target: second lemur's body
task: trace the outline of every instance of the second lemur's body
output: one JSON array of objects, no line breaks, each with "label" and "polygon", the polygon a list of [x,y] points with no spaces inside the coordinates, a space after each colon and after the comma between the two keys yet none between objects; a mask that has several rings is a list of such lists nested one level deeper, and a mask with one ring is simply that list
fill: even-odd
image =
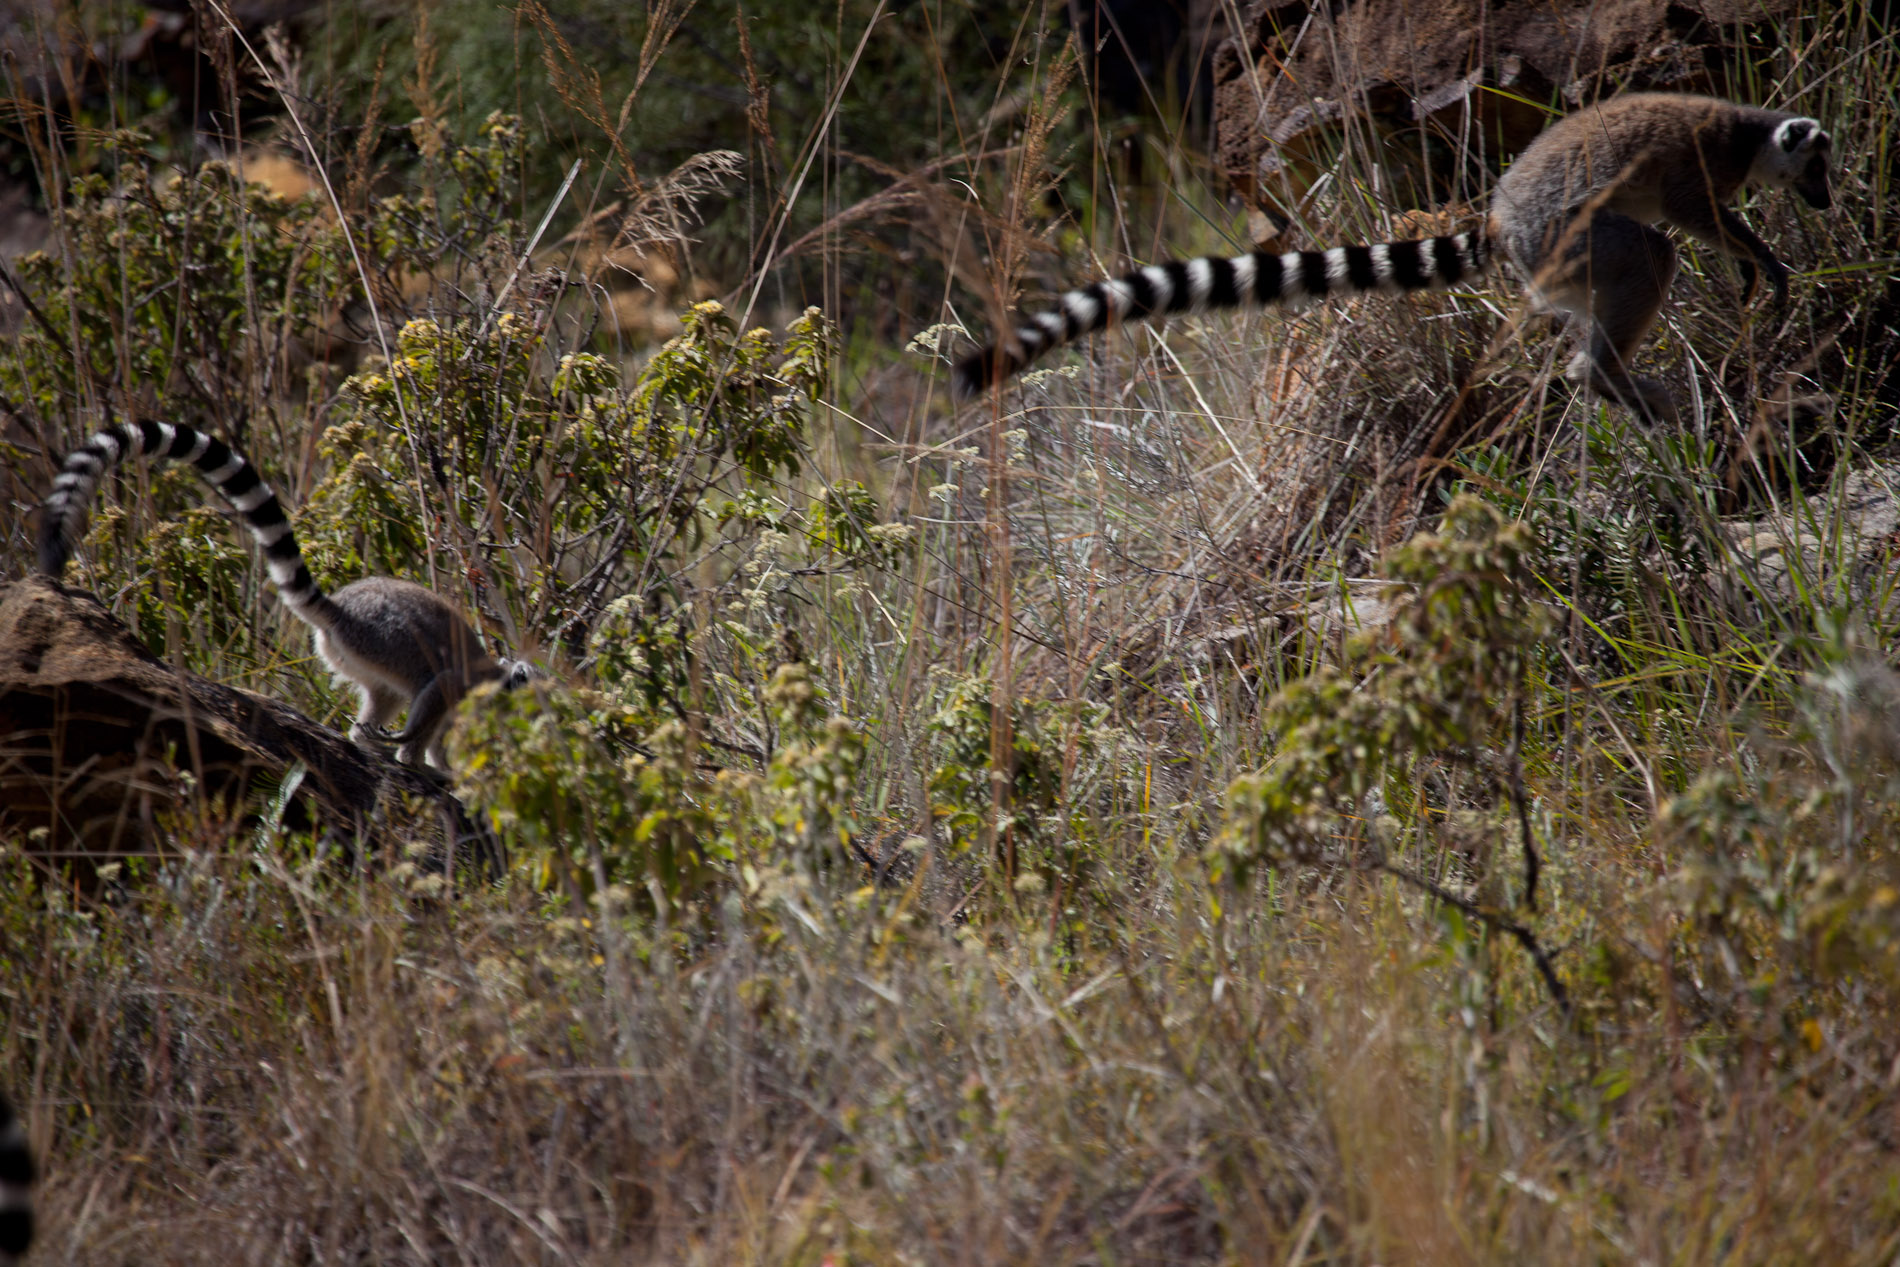
[{"label": "second lemur's body", "polygon": [[958,364],[955,386],[968,395],[1016,373],[1050,349],[1117,322],[1214,307],[1301,301],[1354,290],[1400,292],[1453,285],[1482,271],[1500,246],[1522,273],[1537,304],[1565,314],[1582,327],[1584,347],[1572,369],[1597,393],[1664,418],[1674,418],[1674,402],[1660,385],[1629,373],[1629,362],[1654,325],[1676,268],[1676,247],[1654,224],[1665,223],[1739,261],[1751,293],[1761,272],[1784,300],[1789,271],[1729,207],[1744,184],[1792,189],[1817,210],[1831,205],[1827,169],[1831,138],[1814,119],[1686,95],[1636,93],[1562,117],[1533,141],[1499,180],[1484,230],[1438,238],[1275,255],[1261,250],[1233,258],[1207,257],[1156,266],[1071,291],[1015,331],[1014,342],[998,342]]},{"label": "second lemur's body", "polygon": [[466,619],[451,603],[419,584],[380,576],[358,580],[329,595],[311,576],[281,504],[249,463],[221,440],[182,424],[142,421],[107,428],[68,456],[44,507],[39,543],[41,571],[57,579],[82,533],[87,504],[105,471],[131,455],[142,455],[188,462],[239,513],[264,552],[272,581],[293,614],[313,628],[316,651],[326,666],[357,689],[361,706],[349,734],[358,744],[373,745],[382,738],[382,729],[407,707],[407,721],[396,741],[398,761],[412,765],[421,757],[438,769],[447,770],[442,743],[453,707],[468,690],[485,681],[517,686],[531,674],[525,663],[491,657]]}]

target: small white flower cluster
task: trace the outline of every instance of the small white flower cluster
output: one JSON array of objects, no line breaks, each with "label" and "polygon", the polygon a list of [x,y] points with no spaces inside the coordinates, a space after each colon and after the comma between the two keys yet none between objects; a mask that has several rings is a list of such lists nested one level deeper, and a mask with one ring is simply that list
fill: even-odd
[{"label": "small white flower cluster", "polygon": [[942,358],[953,336],[967,335],[967,330],[960,323],[949,322],[933,325],[916,335],[905,347],[907,353],[934,358]]},{"label": "small white flower cluster", "polygon": [[1034,370],[1021,375],[1019,381],[1026,387],[1041,389],[1047,387],[1052,379],[1059,378],[1075,381],[1080,377],[1081,367],[1077,365],[1063,365]]}]

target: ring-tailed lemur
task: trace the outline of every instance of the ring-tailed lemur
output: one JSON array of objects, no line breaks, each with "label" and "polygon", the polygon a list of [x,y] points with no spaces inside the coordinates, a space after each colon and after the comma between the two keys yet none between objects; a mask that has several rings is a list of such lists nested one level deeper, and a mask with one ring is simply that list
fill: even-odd
[{"label": "ring-tailed lemur", "polygon": [[372,748],[383,735],[382,728],[407,706],[407,726],[395,738],[398,761],[413,765],[419,755],[440,771],[447,768],[442,743],[455,704],[473,685],[494,681],[509,689],[525,682],[535,673],[526,662],[490,657],[464,616],[451,603],[416,583],[384,577],[364,578],[326,595],[310,574],[280,502],[248,461],[220,440],[187,425],[144,421],[107,428],[68,456],[44,506],[39,539],[40,569],[57,580],[81,535],[89,501],[104,472],[134,453],[188,462],[238,512],[266,555],[269,573],[289,610],[313,629],[317,653],[339,680],[353,684],[360,696],[360,712],[349,733],[352,740]]},{"label": "ring-tailed lemur", "polygon": [[11,1267],[28,1248],[33,1238],[34,1229],[31,1187],[36,1177],[33,1159],[29,1150],[23,1123],[17,1118],[4,1094],[0,1094],[0,1267]]},{"label": "ring-tailed lemur", "polygon": [[1629,362],[1654,325],[1676,268],[1672,239],[1652,226],[1664,222],[1739,261],[1750,299],[1756,290],[1760,266],[1781,302],[1786,300],[1789,271],[1728,206],[1746,183],[1793,190],[1817,210],[1832,205],[1828,181],[1829,135],[1815,119],[1698,96],[1639,93],[1611,100],[1564,117],[1538,136],[1500,177],[1483,230],[1433,238],[1274,255],[1261,250],[1231,258],[1204,257],[1154,266],[1070,291],[1014,332],[1014,343],[999,342],[959,362],[953,387],[965,398],[1020,371],[1045,352],[1112,324],[1210,308],[1302,301],[1352,291],[1402,292],[1450,286],[1483,271],[1500,244],[1526,277],[1533,302],[1583,324],[1585,346],[1569,368],[1595,392],[1671,420],[1675,403],[1660,383],[1630,374]]}]

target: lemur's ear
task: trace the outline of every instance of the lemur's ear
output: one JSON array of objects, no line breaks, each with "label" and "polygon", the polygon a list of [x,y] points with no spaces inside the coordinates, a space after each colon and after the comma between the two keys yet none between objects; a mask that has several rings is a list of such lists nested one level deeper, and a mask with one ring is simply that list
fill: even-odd
[{"label": "lemur's ear", "polygon": [[1785,153],[1794,153],[1813,144],[1824,146],[1828,143],[1827,134],[1821,130],[1818,121],[1810,118],[1797,118],[1786,121],[1777,128],[1773,138],[1774,143]]}]

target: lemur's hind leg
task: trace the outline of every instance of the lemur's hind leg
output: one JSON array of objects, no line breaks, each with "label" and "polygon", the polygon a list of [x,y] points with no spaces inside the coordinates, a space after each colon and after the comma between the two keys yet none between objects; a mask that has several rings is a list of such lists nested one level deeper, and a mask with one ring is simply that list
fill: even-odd
[{"label": "lemur's hind leg", "polygon": [[1677,268],[1677,250],[1667,234],[1626,216],[1599,211],[1587,226],[1571,229],[1572,240],[1550,276],[1539,278],[1539,289],[1546,302],[1585,324],[1584,348],[1570,364],[1570,374],[1598,394],[1660,422],[1674,423],[1679,415],[1672,393],[1657,380],[1630,373],[1630,364],[1654,326]]},{"label": "lemur's hind leg", "polygon": [[404,701],[400,693],[384,685],[367,686],[356,683],[361,702],[358,715],[349,732],[351,740],[366,747],[375,747],[389,738],[384,728],[401,711]]},{"label": "lemur's hind leg", "polygon": [[398,740],[397,761],[414,766],[419,755],[432,767],[445,772],[449,770],[443,740],[449,725],[451,710],[460,697],[459,683],[452,673],[437,674],[410,702],[407,722]]}]

